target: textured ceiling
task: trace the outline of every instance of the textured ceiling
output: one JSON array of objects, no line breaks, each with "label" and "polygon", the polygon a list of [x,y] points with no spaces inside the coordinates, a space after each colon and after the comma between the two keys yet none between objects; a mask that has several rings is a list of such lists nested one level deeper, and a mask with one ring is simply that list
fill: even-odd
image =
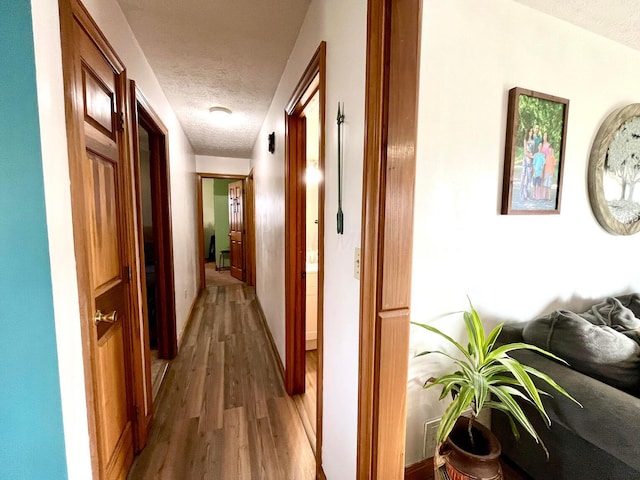
[{"label": "textured ceiling", "polygon": [[519,3],[553,16],[640,51],[640,2],[636,0],[514,0]]},{"label": "textured ceiling", "polygon": [[[309,0],[117,0],[197,154],[249,158],[252,148],[269,106],[309,5]],[[211,106],[224,106],[234,111],[231,119],[220,125],[214,124],[209,113]]]},{"label": "textured ceiling", "polygon": [[[141,46],[197,154],[248,158],[252,148],[311,0],[118,0]],[[513,0],[519,3],[561,19],[640,51],[640,9],[637,0]],[[225,106],[234,112],[232,119],[221,125],[214,124],[208,112],[211,106]]]}]

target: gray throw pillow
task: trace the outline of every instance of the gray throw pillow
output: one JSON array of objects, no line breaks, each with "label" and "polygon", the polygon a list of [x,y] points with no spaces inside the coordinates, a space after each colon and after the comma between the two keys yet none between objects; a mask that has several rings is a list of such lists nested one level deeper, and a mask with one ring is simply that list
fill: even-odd
[{"label": "gray throw pillow", "polygon": [[[551,352],[568,362],[572,368],[615,387],[635,393],[640,392],[640,345],[630,337],[621,324],[628,327],[634,324],[634,318],[640,326],[640,321],[627,311],[626,307],[619,308],[618,302],[605,302],[598,305],[603,307],[598,314],[594,314],[593,308],[581,315],[565,310],[559,310],[530,322],[523,329],[523,340]],[[617,310],[618,318],[611,319],[609,309]]]}]

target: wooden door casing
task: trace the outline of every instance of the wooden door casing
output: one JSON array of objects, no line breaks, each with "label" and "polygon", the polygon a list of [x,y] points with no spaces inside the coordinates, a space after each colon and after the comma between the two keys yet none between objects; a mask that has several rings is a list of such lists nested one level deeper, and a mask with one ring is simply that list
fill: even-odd
[{"label": "wooden door casing", "polygon": [[137,279],[132,271],[135,249],[133,225],[132,184],[128,129],[126,69],[79,0],[59,0],[65,94],[65,101],[74,241],[81,320],[81,329],[92,468],[94,479],[125,479],[136,450],[142,443],[137,431],[136,414],[138,399],[134,384],[142,380],[144,373],[135,369],[142,354],[133,339],[141,335],[138,314]]},{"label": "wooden door casing", "polygon": [[[326,42],[322,41],[311,59],[291,96],[285,111],[285,363],[284,380],[287,393],[291,395],[305,390],[305,353],[306,317],[297,313],[305,311],[306,291],[306,189],[304,185],[304,174],[306,167],[306,134],[304,109],[316,92],[319,96],[319,150],[318,167],[321,172],[325,172]],[[323,470],[323,394],[324,350],[324,257],[325,205],[324,182],[318,184],[318,263],[317,332],[318,362],[316,396],[316,465],[318,478],[325,478]]]},{"label": "wooden door casing", "polygon": [[245,282],[250,286],[256,286],[256,269],[255,246],[255,203],[254,184],[253,169],[248,176],[244,179],[245,185],[244,193],[245,195],[245,203],[244,207],[245,213],[245,229],[246,233],[245,240]]},{"label": "wooden door casing", "polygon": [[243,240],[244,232],[244,216],[243,181],[239,180],[228,184],[229,206],[229,219],[230,255],[231,275],[235,278],[244,281],[244,244]]}]

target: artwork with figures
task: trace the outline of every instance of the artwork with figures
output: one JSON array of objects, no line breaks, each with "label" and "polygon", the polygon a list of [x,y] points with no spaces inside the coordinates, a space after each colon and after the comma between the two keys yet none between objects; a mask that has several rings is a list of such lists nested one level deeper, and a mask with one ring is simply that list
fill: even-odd
[{"label": "artwork with figures", "polygon": [[502,214],[512,214],[559,213],[560,205],[563,161],[568,111],[568,100],[514,87],[509,93],[509,104],[503,187]]},{"label": "artwork with figures", "polygon": [[588,174],[589,195],[593,212],[598,221],[604,229],[613,234],[626,235],[637,233],[640,229],[640,188],[636,188],[640,180],[640,104],[630,104],[611,113],[602,124],[597,134],[591,151]]}]

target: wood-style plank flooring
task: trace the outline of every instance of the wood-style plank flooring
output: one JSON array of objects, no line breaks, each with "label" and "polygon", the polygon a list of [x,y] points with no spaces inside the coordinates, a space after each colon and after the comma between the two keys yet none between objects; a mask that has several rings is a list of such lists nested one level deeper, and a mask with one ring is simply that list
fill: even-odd
[{"label": "wood-style plank flooring", "polygon": [[154,420],[146,447],[137,458],[128,476],[128,480],[151,479],[184,480],[199,479],[224,480],[262,479],[267,480],[310,480],[315,478],[315,458],[294,400],[286,395],[262,320],[259,315],[253,289],[243,284],[209,286],[199,298],[178,356],[171,364],[157,398]]},{"label": "wood-style plank flooring", "polygon": [[305,357],[305,393],[293,396],[293,398],[308,438],[314,452],[316,449],[316,428],[317,380],[318,350],[307,350]]}]

